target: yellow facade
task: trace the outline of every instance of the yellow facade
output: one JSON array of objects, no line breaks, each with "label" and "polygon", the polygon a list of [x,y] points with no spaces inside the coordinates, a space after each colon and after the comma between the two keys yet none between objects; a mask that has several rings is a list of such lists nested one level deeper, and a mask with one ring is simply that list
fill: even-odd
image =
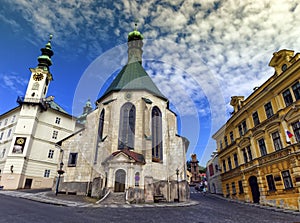
[{"label": "yellow facade", "polygon": [[248,202],[258,203],[265,205],[274,206],[287,209],[300,210],[300,58],[300,53],[294,54],[294,52],[289,50],[282,50],[274,53],[269,65],[275,69],[274,75],[267,80],[264,84],[254,90],[254,91],[246,100],[241,96],[235,96],[231,98],[231,104],[234,110],[230,119],[212,136],[217,141],[220,164],[222,171],[221,177],[222,179],[222,188],[224,196]]}]

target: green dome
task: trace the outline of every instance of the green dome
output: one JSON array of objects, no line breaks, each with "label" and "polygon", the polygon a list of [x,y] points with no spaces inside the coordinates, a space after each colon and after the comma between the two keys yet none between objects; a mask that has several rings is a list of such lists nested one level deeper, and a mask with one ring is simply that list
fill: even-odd
[{"label": "green dome", "polygon": [[131,32],[128,34],[128,41],[137,40],[143,40],[143,36],[139,31],[135,30]]}]

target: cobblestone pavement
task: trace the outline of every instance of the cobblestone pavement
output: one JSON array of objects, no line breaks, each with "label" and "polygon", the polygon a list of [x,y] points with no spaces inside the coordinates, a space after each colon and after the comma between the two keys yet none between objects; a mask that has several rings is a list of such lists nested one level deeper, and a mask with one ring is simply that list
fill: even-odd
[{"label": "cobblestone pavement", "polygon": [[[161,223],[175,223],[179,222],[200,223],[204,222],[213,223],[223,222],[236,223],[262,223],[289,223],[300,222],[300,217],[299,212],[284,212],[278,209],[267,209],[257,205],[253,205],[236,202],[214,195],[195,193],[191,193],[191,198],[194,203],[173,203],[141,205],[122,205],[98,206],[87,202],[76,196],[71,196],[67,198],[72,200],[59,200],[65,196],[57,196],[57,199],[53,194],[49,196],[48,192],[29,193],[17,191],[0,191],[0,201],[1,205],[0,212],[1,217],[0,222],[7,222],[11,223],[24,222],[41,222],[45,223],[54,222],[70,222],[74,223],[79,222],[93,222],[110,223],[108,222],[129,223],[141,222],[146,223],[150,222]],[[32,202],[27,198],[41,198],[40,202]],[[187,205],[183,207],[178,207],[178,205]],[[52,202],[57,205],[48,205]],[[27,199],[19,199],[23,197]]]},{"label": "cobblestone pavement", "polygon": [[112,208],[119,208],[121,207],[126,208],[130,208],[153,207],[175,207],[173,206],[181,207],[195,205],[199,204],[196,200],[192,200],[185,202],[176,203],[176,202],[168,203],[164,203],[142,204],[96,204],[98,203],[88,201],[85,196],[68,195],[60,194],[59,193],[56,197],[53,191],[46,191],[34,193],[30,192],[20,191],[0,191],[0,194],[6,195],[8,196],[22,198],[43,203],[45,203],[70,207],[82,207],[105,208],[105,207]]}]

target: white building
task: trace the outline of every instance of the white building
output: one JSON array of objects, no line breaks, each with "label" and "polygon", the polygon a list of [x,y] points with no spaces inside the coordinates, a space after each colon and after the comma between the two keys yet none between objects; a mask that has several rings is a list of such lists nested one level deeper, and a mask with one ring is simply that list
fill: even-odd
[{"label": "white building", "polygon": [[207,171],[206,176],[207,176],[208,186],[208,190],[210,193],[219,194],[223,194],[222,189],[221,172],[222,174],[221,169],[219,165],[219,158],[217,152],[214,152],[211,157],[212,157],[207,163],[206,167]]},{"label": "white building", "polygon": [[178,198],[177,184],[179,187],[179,201],[189,200],[189,189],[186,179],[186,152],[189,143],[187,139],[177,134],[176,114],[170,110],[168,100],[159,90],[148,75],[142,66],[142,56],[143,36],[135,30],[128,35],[128,62],[116,77],[106,91],[96,102],[97,108],[87,116],[84,129],[77,132],[58,143],[63,152],[64,174],[59,187],[60,192],[83,194],[90,194],[96,197],[101,197],[109,191],[114,192],[120,192],[126,194],[126,200],[130,202],[153,202],[157,197],[170,201]]},{"label": "white building", "polygon": [[6,189],[33,188],[51,188],[53,184],[53,180],[57,173],[57,165],[60,150],[55,145],[56,142],[73,133],[76,128],[76,119],[70,115],[57,104],[53,101],[54,97],[46,97],[49,85],[52,80],[52,75],[49,68],[52,64],[51,59],[53,52],[51,49],[51,36],[49,41],[44,48],[41,49],[42,54],[38,58],[38,64],[36,68],[30,68],[31,76],[26,90],[25,97],[18,97],[19,106],[1,115],[0,116],[0,186]]}]

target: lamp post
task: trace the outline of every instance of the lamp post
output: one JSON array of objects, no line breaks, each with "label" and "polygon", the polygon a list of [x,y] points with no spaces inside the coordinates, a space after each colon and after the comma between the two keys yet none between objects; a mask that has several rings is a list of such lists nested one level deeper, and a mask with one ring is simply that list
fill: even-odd
[{"label": "lamp post", "polygon": [[64,165],[62,161],[60,163],[60,168],[61,169],[57,170],[58,174],[58,178],[56,186],[56,190],[55,194],[57,197],[58,191],[60,180],[61,175],[64,174],[64,170],[62,170],[62,169]]},{"label": "lamp post", "polygon": [[177,179],[177,195],[178,197],[177,202],[179,202],[179,178],[178,180],[179,174],[179,170],[177,167],[176,171]]}]

